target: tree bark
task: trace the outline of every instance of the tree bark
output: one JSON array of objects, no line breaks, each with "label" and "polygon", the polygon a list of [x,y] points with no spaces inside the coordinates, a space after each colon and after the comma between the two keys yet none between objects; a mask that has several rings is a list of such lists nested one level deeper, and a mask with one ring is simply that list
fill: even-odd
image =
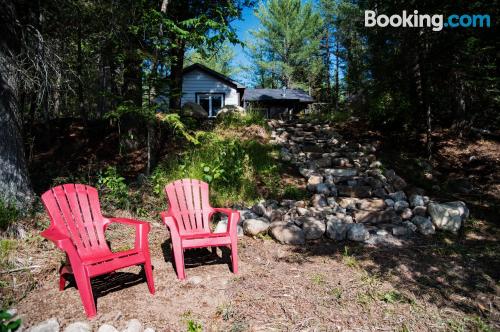
[{"label": "tree bark", "polygon": [[[0,178],[0,199],[10,204],[14,205],[19,209],[29,209],[34,199],[34,194],[32,189],[26,164],[23,142],[21,134],[22,125],[19,119],[19,114],[18,103],[15,94],[15,90],[9,84],[5,76],[4,68],[0,68],[0,143]],[[6,57],[0,52],[0,62],[7,63]]]},{"label": "tree bark", "polygon": [[182,86],[182,80],[184,61],[185,45],[184,41],[178,41],[177,44],[178,46],[174,48],[170,51],[170,54],[172,61],[170,77],[170,85],[169,102],[169,106],[170,110],[180,110],[181,106]]}]

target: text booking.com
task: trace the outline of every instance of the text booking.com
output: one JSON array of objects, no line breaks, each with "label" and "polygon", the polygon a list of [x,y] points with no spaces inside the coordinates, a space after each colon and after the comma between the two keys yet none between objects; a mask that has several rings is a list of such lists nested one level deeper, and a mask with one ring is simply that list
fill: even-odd
[{"label": "text booking.com", "polygon": [[490,27],[490,16],[486,14],[474,14],[450,15],[445,18],[444,15],[436,14],[431,15],[427,14],[419,14],[418,9],[411,12],[404,11],[400,14],[391,15],[379,14],[375,11],[371,10],[365,10],[365,27],[388,27],[386,26],[396,27],[423,28],[427,27],[432,28],[433,31],[440,31],[444,28],[455,28],[462,27],[466,28],[470,27],[479,28]]}]

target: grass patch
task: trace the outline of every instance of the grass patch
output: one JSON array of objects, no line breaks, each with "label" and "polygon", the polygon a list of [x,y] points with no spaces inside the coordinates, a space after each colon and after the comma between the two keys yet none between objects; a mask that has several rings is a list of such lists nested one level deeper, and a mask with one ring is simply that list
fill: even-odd
[{"label": "grass patch", "polygon": [[263,114],[264,113],[259,112],[255,110],[247,110],[246,114],[232,113],[228,114],[221,117],[217,118],[217,123],[220,128],[236,128],[248,126],[252,125],[256,125],[261,126],[267,129],[267,122]]},{"label": "grass patch", "polygon": [[312,276],[311,281],[312,283],[317,285],[320,286],[325,284],[326,283],[324,275],[317,273]]},{"label": "grass patch", "polygon": [[349,247],[347,246],[344,247],[344,252],[342,256],[342,262],[346,265],[352,268],[357,268],[359,267],[359,263],[356,258],[349,253]]},{"label": "grass patch", "polygon": [[251,203],[265,197],[258,190],[258,185],[269,189],[265,196],[272,197],[278,194],[280,178],[280,165],[277,160],[277,152],[276,147],[253,140],[244,140],[228,137],[223,137],[213,132],[203,132],[198,134],[200,144],[190,146],[180,155],[176,158],[170,158],[157,167],[150,178],[153,186],[154,194],[161,194],[165,185],[177,179],[188,178],[200,179],[210,184],[211,188],[211,200],[214,205],[225,206],[243,202]]},{"label": "grass patch", "polygon": [[0,242],[0,266],[6,266],[10,252],[11,252],[16,249],[18,243],[14,240],[6,239],[1,239]]},{"label": "grass patch", "polygon": [[475,316],[476,317],[466,317],[462,319],[447,320],[447,328],[449,331],[458,332],[472,331],[483,332],[494,332],[493,328],[479,317]]}]

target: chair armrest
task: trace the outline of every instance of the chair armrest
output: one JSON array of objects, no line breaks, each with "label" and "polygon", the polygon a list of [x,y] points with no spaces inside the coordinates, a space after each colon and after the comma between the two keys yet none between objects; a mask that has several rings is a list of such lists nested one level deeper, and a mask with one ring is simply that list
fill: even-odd
[{"label": "chair armrest", "polygon": [[163,222],[169,229],[172,237],[173,236],[179,236],[179,231],[175,217],[174,217],[170,211],[170,210],[166,211],[162,211],[160,214]]},{"label": "chair armrest", "polygon": [[124,218],[105,218],[105,229],[112,223],[117,223],[135,227],[136,232],[135,245],[136,248],[143,248],[148,245],[148,241],[147,237],[151,227],[149,223],[147,222],[132,219]]},{"label": "chair armrest", "polygon": [[217,212],[222,213],[228,216],[228,233],[232,233],[237,234],[237,224],[240,218],[240,216],[239,211],[230,209],[228,208],[212,208],[212,214]]},{"label": "chair armrest", "polygon": [[42,232],[41,231],[41,236],[52,242],[59,248],[66,251],[69,247],[69,246],[73,246],[71,239],[66,235],[58,231],[57,229],[53,228],[49,228]]}]

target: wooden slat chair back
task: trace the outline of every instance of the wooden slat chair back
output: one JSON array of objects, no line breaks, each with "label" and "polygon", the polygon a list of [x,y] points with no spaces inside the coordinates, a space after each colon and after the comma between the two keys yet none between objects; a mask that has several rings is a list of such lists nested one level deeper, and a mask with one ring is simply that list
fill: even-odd
[{"label": "wooden slat chair back", "polygon": [[[154,284],[148,242],[149,223],[125,218],[107,218],[102,216],[96,188],[80,184],[65,184],[50,189],[42,195],[42,199],[50,218],[51,223],[49,228],[41,233],[42,236],[55,243],[58,248],[66,252],[68,262],[60,268],[59,290],[64,290],[67,274],[73,274],[86,313],[89,318],[96,316],[96,307],[90,279],[95,276],[100,275],[133,265],[143,265],[149,290],[154,295]],[[105,228],[112,223],[119,223],[135,228],[135,249],[119,252],[112,252],[107,244],[105,236]]]},{"label": "wooden slat chair back", "polygon": [[179,231],[181,236],[190,234],[203,233],[210,233],[210,215],[212,211],[209,201],[209,189],[208,184],[202,181],[193,179],[178,180],[166,186],[165,190],[167,194],[171,211],[175,217]]},{"label": "wooden slat chair back", "polygon": [[[225,246],[231,249],[232,268],[234,273],[238,271],[237,248],[237,223],[239,219],[239,212],[235,210],[211,207],[209,201],[209,188],[208,184],[202,181],[194,179],[182,179],[169,184],[164,188],[169,202],[169,210],[161,213],[162,219],[170,231],[172,246],[177,274],[179,279],[185,279],[184,262],[184,250],[191,248],[210,247],[213,249],[220,246]],[[228,216],[227,231],[222,233],[211,233],[211,218],[214,213],[222,213]]]},{"label": "wooden slat chair back", "polygon": [[46,207],[54,228],[71,239],[82,259],[97,255],[106,255],[111,253],[105,239],[104,228],[104,219],[101,213],[97,190],[92,187],[80,184],[67,184],[53,188],[42,195],[42,200]]}]

